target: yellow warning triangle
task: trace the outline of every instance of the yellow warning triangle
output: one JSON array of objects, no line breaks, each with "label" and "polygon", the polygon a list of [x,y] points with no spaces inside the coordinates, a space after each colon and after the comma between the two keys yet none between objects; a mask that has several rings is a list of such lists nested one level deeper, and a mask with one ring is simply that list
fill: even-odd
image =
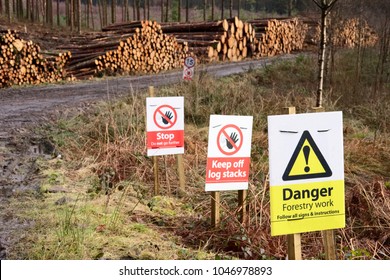
[{"label": "yellow warning triangle", "polygon": [[330,168],[322,154],[308,131],[304,131],[301,137],[287,166],[282,178],[285,181],[291,180],[308,179],[316,178],[329,177],[333,174]]}]

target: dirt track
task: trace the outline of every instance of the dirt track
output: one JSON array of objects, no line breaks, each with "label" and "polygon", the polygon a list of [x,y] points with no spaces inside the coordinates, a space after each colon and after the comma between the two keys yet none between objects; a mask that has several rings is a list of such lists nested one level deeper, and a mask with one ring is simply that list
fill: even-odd
[{"label": "dirt track", "polygon": [[[29,129],[49,119],[53,119],[65,114],[68,109],[82,108],[100,100],[106,100],[115,98],[127,93],[132,89],[136,90],[146,88],[152,85],[156,87],[180,82],[182,78],[182,71],[178,70],[157,75],[131,76],[104,79],[92,81],[80,82],[70,84],[22,87],[5,89],[0,89],[0,220],[0,259],[7,259],[7,249],[18,241],[25,228],[30,226],[29,222],[18,220],[14,214],[7,211],[8,199],[25,191],[33,191],[39,189],[39,180],[36,160],[38,156],[48,155],[53,151],[49,143],[32,135]],[[260,60],[202,66],[196,69],[197,74],[202,72],[212,76],[220,77],[244,72],[250,69],[261,68],[268,64],[296,57],[292,55],[285,55],[271,58],[265,58]]]}]

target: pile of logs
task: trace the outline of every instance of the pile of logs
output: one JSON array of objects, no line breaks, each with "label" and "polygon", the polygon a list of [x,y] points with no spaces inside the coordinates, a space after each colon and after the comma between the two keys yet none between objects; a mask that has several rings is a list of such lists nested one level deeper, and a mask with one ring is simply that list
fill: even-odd
[{"label": "pile of logs", "polygon": [[[307,25],[295,18],[291,18],[280,20],[269,19],[244,22],[235,16],[234,18],[217,21],[207,22],[183,23],[176,22],[162,23],[161,28],[164,34],[168,34],[173,36],[180,42],[187,42],[189,51],[195,54],[199,60],[207,62],[220,60],[237,61],[250,57],[271,56],[283,53],[289,53],[294,50],[302,50],[307,29]],[[103,31],[121,35],[134,31],[134,23],[123,23],[116,24],[103,28]]]},{"label": "pile of logs", "polygon": [[9,30],[0,31],[0,45],[1,49],[0,56],[0,88],[18,85],[48,83],[64,80],[66,75],[64,69],[66,63],[70,57],[71,54],[68,52],[56,54],[49,54],[45,55],[40,52],[40,47],[31,41],[26,41],[19,38],[18,34],[14,31]]},{"label": "pile of logs", "polygon": [[342,20],[336,23],[331,33],[332,39],[332,45],[337,46],[348,48],[352,48],[360,46],[364,47],[368,47],[373,46],[377,43],[378,37],[374,31],[368,25],[366,21],[355,18],[350,18],[352,19]]},{"label": "pile of logs", "polygon": [[245,23],[236,17],[229,19],[225,19],[220,21],[191,23],[170,23],[163,26],[164,32],[171,34],[182,41],[187,41],[189,49],[192,52],[202,61],[208,62],[221,60],[238,61],[250,56],[250,44],[254,43],[255,35],[254,30],[251,25],[245,22]]},{"label": "pile of logs", "polygon": [[[114,24],[103,29],[104,33],[90,34],[87,39],[79,38],[74,38],[70,44],[63,46],[59,46],[59,49],[65,49],[72,52],[72,58],[69,62],[67,68],[67,72],[79,79],[83,79],[104,74],[112,75],[117,74],[152,73],[156,73],[165,70],[181,67],[188,50],[187,44],[179,42],[175,37],[164,34],[162,28],[157,22],[147,21],[138,21],[121,24]],[[116,33],[116,29],[122,30]]]},{"label": "pile of logs", "polygon": [[135,28],[135,33],[124,41],[120,41],[119,45],[116,50],[107,52],[105,55],[99,57],[96,62],[98,73],[105,72],[110,74],[119,72],[128,73],[157,73],[163,70],[173,69],[178,67],[182,67],[184,59],[187,55],[188,49],[186,42],[179,43],[175,37],[164,34],[160,25],[155,22],[149,21],[141,22],[141,28]]},{"label": "pile of logs", "polygon": [[[333,46],[344,48],[367,47],[371,47],[376,45],[378,41],[378,36],[375,31],[371,28],[365,20],[360,20],[357,18],[351,18],[345,20],[335,18],[331,20],[327,30],[328,36],[327,40]],[[309,38],[312,44],[318,45],[320,38],[320,24],[316,23],[310,25]]]},{"label": "pile of logs", "polygon": [[251,20],[250,23],[256,31],[255,48],[254,54],[258,57],[268,56],[272,56],[284,53],[290,53],[294,51],[303,49],[306,35],[307,34],[308,26],[296,18],[288,18],[284,19],[269,19]]}]

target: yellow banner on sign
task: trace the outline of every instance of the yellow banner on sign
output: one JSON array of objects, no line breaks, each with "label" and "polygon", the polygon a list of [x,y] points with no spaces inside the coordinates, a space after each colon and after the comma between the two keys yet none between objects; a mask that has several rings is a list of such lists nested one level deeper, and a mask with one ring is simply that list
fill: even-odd
[{"label": "yellow banner on sign", "polygon": [[271,186],[270,188],[271,236],[298,233],[339,228],[343,228],[345,224],[344,180],[336,180],[334,181],[318,182],[286,185],[282,186]]}]

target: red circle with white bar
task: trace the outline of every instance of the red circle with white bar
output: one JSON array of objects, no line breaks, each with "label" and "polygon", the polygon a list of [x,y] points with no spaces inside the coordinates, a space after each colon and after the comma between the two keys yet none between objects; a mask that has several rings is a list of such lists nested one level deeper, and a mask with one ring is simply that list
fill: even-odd
[{"label": "red circle with white bar", "polygon": [[[153,119],[156,126],[162,129],[167,129],[172,128],[175,124],[177,120],[177,113],[175,109],[172,106],[168,105],[161,105],[155,110]],[[159,123],[158,119],[162,120]],[[169,113],[172,112],[171,114]]]},{"label": "red circle with white bar", "polygon": [[[223,127],[222,128],[219,132],[217,138],[217,145],[220,152],[225,155],[230,156],[235,154],[239,151],[242,146],[243,140],[243,134],[240,128],[234,124],[230,124]],[[221,137],[225,139],[226,143],[225,147],[221,145],[222,140]],[[237,133],[235,135],[239,137],[236,141],[232,138],[233,133]],[[238,142],[238,145],[235,144]],[[229,134],[228,132],[230,132],[230,136]]]}]

